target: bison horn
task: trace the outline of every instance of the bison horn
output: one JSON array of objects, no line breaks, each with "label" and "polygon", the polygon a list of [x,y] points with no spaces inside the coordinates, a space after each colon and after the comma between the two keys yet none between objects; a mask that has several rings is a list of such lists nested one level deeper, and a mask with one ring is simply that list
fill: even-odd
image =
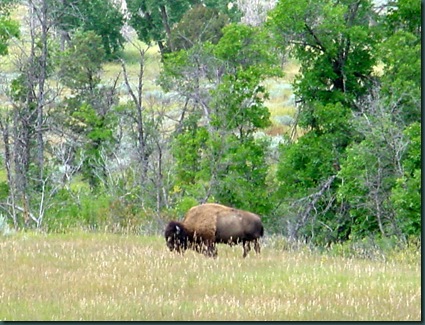
[{"label": "bison horn", "polygon": [[179,226],[176,225],[176,234],[178,235],[179,234],[181,230]]}]

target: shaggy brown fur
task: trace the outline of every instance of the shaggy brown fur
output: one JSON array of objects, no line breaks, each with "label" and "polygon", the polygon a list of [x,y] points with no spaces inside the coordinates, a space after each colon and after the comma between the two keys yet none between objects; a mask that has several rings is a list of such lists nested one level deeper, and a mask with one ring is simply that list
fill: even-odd
[{"label": "shaggy brown fur", "polygon": [[[243,256],[246,257],[250,248],[250,242],[254,242],[254,248],[257,253],[260,253],[259,239],[263,234],[264,230],[259,216],[250,212],[236,209],[222,205],[213,203],[209,203],[196,206],[189,210],[181,224],[184,228],[187,235],[188,246],[208,256],[216,256],[217,252],[216,243],[225,243],[231,245],[242,243],[244,251]],[[169,232],[166,239],[173,234]],[[181,247],[182,251],[186,248]]]},{"label": "shaggy brown fur", "polygon": [[166,227],[165,232],[165,237],[167,246],[171,251],[175,250],[178,252],[182,252],[187,249],[188,239],[187,241],[188,235],[182,223],[174,221],[170,221]]}]

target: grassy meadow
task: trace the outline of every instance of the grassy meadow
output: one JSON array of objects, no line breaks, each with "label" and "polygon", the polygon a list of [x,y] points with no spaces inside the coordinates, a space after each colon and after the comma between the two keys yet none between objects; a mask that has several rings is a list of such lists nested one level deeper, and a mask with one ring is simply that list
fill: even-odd
[{"label": "grassy meadow", "polygon": [[0,237],[1,264],[0,273],[0,320],[86,320],[255,320],[356,320],[360,321],[379,320],[421,320],[421,289],[420,260],[408,263],[395,259],[382,261],[337,257],[316,253],[303,249],[294,251],[284,250],[269,240],[264,241],[261,255],[257,256],[251,251],[246,259],[242,259],[242,248],[219,245],[217,259],[208,258],[189,250],[183,257],[167,251],[163,238],[155,236],[77,233],[65,234],[44,234],[27,232]]}]

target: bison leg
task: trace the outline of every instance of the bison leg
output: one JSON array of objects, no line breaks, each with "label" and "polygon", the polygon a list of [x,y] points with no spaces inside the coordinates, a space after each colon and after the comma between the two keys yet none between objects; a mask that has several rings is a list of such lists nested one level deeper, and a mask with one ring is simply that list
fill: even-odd
[{"label": "bison leg", "polygon": [[250,242],[245,240],[243,240],[243,250],[244,248],[243,257],[245,258],[250,250],[251,249],[250,244]]},{"label": "bison leg", "polygon": [[215,258],[217,257],[217,245],[216,247],[215,243],[211,243],[208,247],[208,256]]},{"label": "bison leg", "polygon": [[259,240],[257,239],[255,239],[254,244],[254,248],[256,253],[259,254],[260,252],[260,247]]},{"label": "bison leg", "polygon": [[203,253],[204,249],[203,250],[203,245],[202,243],[200,244],[196,244],[193,246],[195,251],[198,253]]},{"label": "bison leg", "polygon": [[217,248],[215,244],[216,243],[211,242],[207,242],[203,244],[203,248],[202,252],[205,256],[210,257],[217,257]]},{"label": "bison leg", "polygon": [[212,258],[216,258],[218,254],[217,253],[217,248],[215,244],[214,244],[210,246],[209,249],[209,256],[214,257]]}]

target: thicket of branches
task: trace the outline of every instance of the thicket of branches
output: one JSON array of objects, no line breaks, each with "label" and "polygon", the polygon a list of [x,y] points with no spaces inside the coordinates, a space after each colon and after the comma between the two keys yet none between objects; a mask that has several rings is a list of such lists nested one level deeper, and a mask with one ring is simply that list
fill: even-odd
[{"label": "thicket of branches", "polygon": [[[143,232],[157,231],[168,218],[180,216],[193,205],[211,200],[261,214],[268,232],[280,233],[294,239],[305,239],[320,245],[368,237],[392,237],[403,239],[420,236],[421,181],[420,66],[421,26],[420,3],[413,0],[400,0],[377,6],[369,0],[267,1],[229,3],[221,0],[177,1],[127,0],[124,7],[111,1],[2,0],[0,8],[0,55],[13,61],[13,70],[2,74],[0,115],[1,155],[0,207],[2,215],[16,228],[34,227],[56,232],[76,227],[117,231],[127,229]],[[272,123],[265,103],[268,96],[264,81],[283,76],[281,63],[292,57],[301,67],[293,86],[297,102],[293,129],[302,129],[301,136],[280,135],[281,142],[267,132]],[[161,54],[161,72],[156,92],[146,91],[146,67],[154,63],[148,50],[157,45]],[[132,69],[122,50],[125,42],[131,42],[138,51],[137,70]],[[102,80],[102,66],[109,61],[119,62],[121,69],[112,80]],[[17,22],[10,14],[18,7],[24,18]],[[131,27],[145,46],[128,37]]]}]

